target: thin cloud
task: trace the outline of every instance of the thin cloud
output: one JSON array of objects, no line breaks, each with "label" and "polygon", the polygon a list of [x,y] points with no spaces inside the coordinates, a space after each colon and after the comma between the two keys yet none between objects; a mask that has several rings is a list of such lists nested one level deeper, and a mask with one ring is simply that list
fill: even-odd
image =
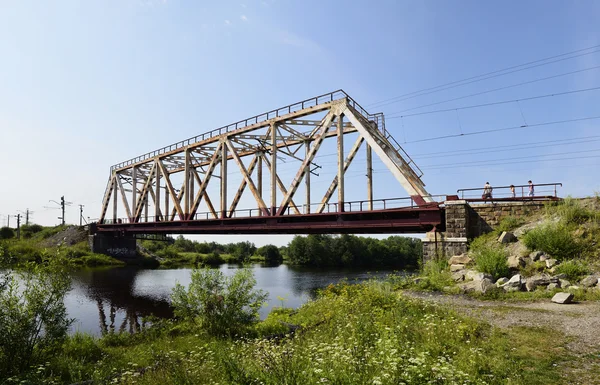
[{"label": "thin cloud", "polygon": [[230,20],[226,20],[225,19],[224,24],[228,26],[231,25],[231,21]]},{"label": "thin cloud", "polygon": [[248,22],[248,19],[246,15],[241,15],[240,18],[241,20],[246,22],[247,20]]}]

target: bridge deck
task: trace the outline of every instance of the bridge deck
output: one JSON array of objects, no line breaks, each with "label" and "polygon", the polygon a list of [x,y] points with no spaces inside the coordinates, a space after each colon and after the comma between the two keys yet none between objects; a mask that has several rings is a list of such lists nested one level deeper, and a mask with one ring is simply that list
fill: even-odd
[{"label": "bridge deck", "polygon": [[336,233],[369,234],[384,233],[421,233],[429,231],[436,227],[441,231],[444,225],[443,210],[436,205],[426,207],[344,212],[274,216],[263,216],[193,220],[181,221],[96,224],[92,232],[117,233],[124,235],[145,234],[291,234]]}]

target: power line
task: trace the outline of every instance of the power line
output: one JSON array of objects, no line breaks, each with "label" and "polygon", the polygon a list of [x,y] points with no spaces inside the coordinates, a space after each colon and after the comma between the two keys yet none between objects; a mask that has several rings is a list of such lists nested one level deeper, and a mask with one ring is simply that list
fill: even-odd
[{"label": "power line", "polygon": [[430,114],[468,109],[484,107],[503,104],[519,102],[551,97],[564,95],[591,91],[600,89],[600,86],[597,87],[568,91],[556,93],[541,95],[518,99],[507,100],[467,106],[452,108],[435,110],[409,114],[397,116],[386,116],[385,119],[393,119],[409,117]]},{"label": "power line", "polygon": [[[551,141],[535,142],[511,145],[500,146],[468,149],[434,153],[429,153],[425,156],[413,155],[412,158],[425,159],[453,156],[471,155],[485,153],[507,151],[516,151],[526,149],[549,147],[560,145],[568,145],[595,142],[600,141],[600,136],[591,136],[587,137],[583,137],[578,140],[572,139],[564,139]],[[514,147],[521,147],[519,148],[512,148]]]},{"label": "power line", "polygon": [[503,131],[525,128],[539,127],[542,126],[558,124],[573,122],[600,119],[600,116],[591,116],[593,117],[588,117],[547,122],[525,125],[516,126],[493,129],[486,130],[476,131],[465,133],[449,135],[440,136],[405,142],[406,143],[415,143],[438,140],[464,136],[469,136],[489,133]]},{"label": "power line", "polygon": [[[366,105],[366,107],[373,107],[377,105],[380,107],[384,105],[390,104],[416,97],[464,85],[498,76],[502,76],[516,71],[500,74],[501,72],[505,72],[514,69],[562,57],[571,55],[600,47],[600,45],[596,45],[590,47],[562,54],[549,57],[502,69],[464,79],[443,84],[438,86],[426,88],[421,90],[415,91]],[[594,53],[599,51],[594,51],[558,60],[566,60]],[[539,65],[541,66],[554,63],[554,62]],[[488,76],[497,74],[496,76]],[[477,79],[485,77],[485,79]]]},{"label": "power line", "polygon": [[463,99],[484,94],[498,91],[506,89],[534,83],[551,79],[574,74],[592,70],[600,68],[600,66],[596,66],[583,69],[559,74],[546,77],[524,82],[514,84],[480,92],[445,100],[427,104],[391,113],[391,115],[398,114],[409,111],[422,108],[441,104],[449,102]]}]

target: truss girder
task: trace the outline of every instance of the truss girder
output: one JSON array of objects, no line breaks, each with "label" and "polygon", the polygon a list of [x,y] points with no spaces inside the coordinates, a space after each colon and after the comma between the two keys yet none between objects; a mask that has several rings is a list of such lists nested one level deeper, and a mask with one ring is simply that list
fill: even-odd
[{"label": "truss girder", "polygon": [[[383,123],[383,114],[370,115],[343,92],[343,97],[330,100],[293,111],[262,121],[257,118],[255,124],[235,125],[235,129],[217,135],[213,132],[198,137],[197,141],[187,141],[185,146],[174,145],[140,157],[112,168],[102,204],[100,224],[124,221],[135,223],[154,221],[190,221],[203,219],[198,210],[202,201],[209,211],[205,218],[225,220],[240,217],[238,206],[246,191],[250,191],[255,206],[244,210],[248,216],[277,217],[311,213],[311,185],[309,177],[319,165],[315,163],[323,143],[329,138],[337,138],[337,174],[326,190],[315,213],[322,213],[337,190],[338,194],[337,208],[340,212],[344,212],[344,176],[362,145],[367,146],[367,183],[368,209],[372,210],[371,150],[375,152],[409,194],[423,203],[432,201],[421,180],[401,154],[402,150],[392,145]],[[285,183],[279,167],[280,162],[297,165],[297,171],[289,174],[294,176],[290,183]],[[236,193],[228,200],[228,180],[233,175],[242,178]],[[355,134],[357,138],[347,154],[344,153],[344,137],[348,134]],[[209,191],[221,192],[218,213],[209,196]],[[304,180],[304,203],[298,207],[294,199]],[[264,189],[263,174],[265,169],[271,177],[271,188]],[[112,221],[107,213],[111,201],[113,206]],[[147,217],[152,203],[155,219]],[[119,205],[124,212],[124,217],[118,215]],[[124,184],[131,186],[131,190],[124,188]]]}]

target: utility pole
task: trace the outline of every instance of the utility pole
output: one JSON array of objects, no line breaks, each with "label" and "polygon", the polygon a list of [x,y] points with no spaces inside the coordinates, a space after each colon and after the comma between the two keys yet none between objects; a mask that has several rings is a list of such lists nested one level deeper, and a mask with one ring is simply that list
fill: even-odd
[{"label": "utility pole", "polygon": [[16,215],[17,219],[17,239],[20,239],[20,220],[21,214],[18,214]]},{"label": "utility pole", "polygon": [[61,200],[62,218],[62,226],[66,225],[65,224],[65,201],[64,196],[61,196]]},{"label": "utility pole", "polygon": [[29,216],[30,212],[28,208],[26,210],[26,225],[29,225]]},{"label": "utility pole", "polygon": [[7,215],[7,227],[10,227],[10,219],[11,215]]},{"label": "utility pole", "polygon": [[80,211],[80,226],[82,226],[83,218],[83,209],[84,205],[80,204],[79,203]]}]

